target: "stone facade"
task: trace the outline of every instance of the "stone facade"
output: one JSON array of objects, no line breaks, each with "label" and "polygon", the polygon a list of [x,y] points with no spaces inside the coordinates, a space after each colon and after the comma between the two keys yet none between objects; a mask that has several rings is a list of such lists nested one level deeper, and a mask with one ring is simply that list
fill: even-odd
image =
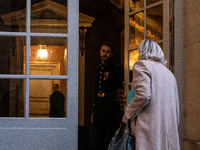
[{"label": "stone facade", "polygon": [[200,35],[199,37],[200,31],[200,18],[199,14],[200,10],[200,0],[176,0],[175,3],[175,70],[175,76],[176,76],[179,88],[180,105],[181,110],[180,135],[182,142],[182,150],[200,150],[200,133],[199,135],[200,128],[200,108],[199,110],[200,103],[199,99],[200,95],[199,89],[200,89],[200,81],[199,77],[200,71],[199,67],[200,61],[199,56],[200,58]]}]

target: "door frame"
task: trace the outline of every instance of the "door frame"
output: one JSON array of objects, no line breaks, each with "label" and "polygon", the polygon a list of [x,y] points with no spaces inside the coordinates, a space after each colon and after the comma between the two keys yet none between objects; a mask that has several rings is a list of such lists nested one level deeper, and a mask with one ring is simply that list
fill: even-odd
[{"label": "door frame", "polygon": [[[155,3],[148,6],[145,5],[148,0],[144,0],[144,7],[140,9],[135,11],[136,13],[142,11],[144,11],[144,20],[146,20],[146,10],[162,4],[163,8],[163,39],[155,42],[159,43],[163,43],[163,49],[165,56],[166,61],[167,59],[167,67],[170,68],[171,66],[171,58],[172,58],[170,43],[171,38],[170,33],[170,10],[170,0],[161,0]],[[125,0],[125,20],[124,24],[125,26],[124,45],[124,78],[125,86],[124,95],[127,95],[128,91],[130,88],[131,84],[129,74],[129,51],[132,50],[136,50],[139,45],[135,47],[130,47],[129,44],[129,20],[130,16],[134,14],[134,12],[129,12],[129,8],[130,2],[129,0]],[[144,38],[146,38],[146,21],[143,22],[145,22],[144,27]]]},{"label": "door frame", "polygon": [[[0,36],[19,36],[26,37],[26,70],[24,75],[17,75],[11,74],[7,75],[3,74],[0,74],[0,79],[21,79],[25,80],[25,117],[8,117],[0,118],[0,137],[1,143],[0,147],[4,149],[17,149],[15,150],[28,149],[32,150],[39,149],[69,149],[78,150],[78,53],[78,46],[79,42],[78,38],[79,36],[78,32],[79,28],[79,0],[67,0],[67,7],[68,5],[67,14],[68,25],[67,29],[68,33],[64,34],[42,33],[30,33],[31,17],[30,18],[31,10],[31,0],[26,0],[26,32],[0,32]],[[66,110],[67,108],[66,118],[29,118],[29,93],[30,79],[38,79],[67,80],[67,88],[66,86],[67,99]],[[54,76],[42,75],[30,75],[30,53],[31,37],[43,37],[62,37],[67,38],[68,60],[67,58],[68,63],[66,67],[68,71],[67,75]]]}]

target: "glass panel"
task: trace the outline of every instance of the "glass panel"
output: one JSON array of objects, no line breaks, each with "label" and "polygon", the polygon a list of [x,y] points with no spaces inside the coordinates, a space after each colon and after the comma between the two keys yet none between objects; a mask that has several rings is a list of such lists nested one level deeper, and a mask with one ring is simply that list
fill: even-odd
[{"label": "glass panel", "polygon": [[142,12],[140,12],[130,17],[130,28],[129,35],[130,33],[129,45],[130,47],[137,46],[141,43],[140,42],[144,39],[144,13]]},{"label": "glass panel", "polygon": [[24,110],[25,92],[24,94],[25,88],[25,80],[19,79],[0,79],[0,117],[24,117]]},{"label": "glass panel", "polygon": [[26,1],[24,0],[20,1],[12,0],[1,0],[0,3],[0,31],[4,31],[19,32],[25,32],[26,30]]},{"label": "glass panel", "polygon": [[26,44],[25,37],[0,37],[0,74],[24,74],[24,67],[25,55],[26,53],[24,48],[23,50],[24,45]]},{"label": "glass panel", "polygon": [[130,11],[134,11],[140,9],[138,8],[143,8],[144,6],[144,0],[130,0]]},{"label": "glass panel", "polygon": [[162,0],[147,0],[147,5],[149,5],[160,1]]},{"label": "glass panel", "polygon": [[67,33],[67,0],[64,1],[64,0],[57,2],[59,1],[52,1],[46,0],[44,1],[39,1],[41,2],[36,1],[32,1],[31,10],[31,32],[48,33]]},{"label": "glass panel", "polygon": [[138,50],[133,50],[129,51],[129,82],[132,82],[132,74],[133,66],[135,63],[139,58],[139,54]]},{"label": "glass panel", "polygon": [[161,40],[163,37],[163,6],[161,5],[158,6],[147,10],[147,37],[155,41]]},{"label": "glass panel", "polygon": [[66,75],[67,73],[67,40],[66,38],[62,38],[44,37],[32,37],[31,40],[31,45],[30,64],[30,74],[33,75]]},{"label": "glass panel", "polygon": [[29,113],[29,117],[66,117],[66,96],[67,98],[66,91],[66,80],[53,80],[31,79],[30,82],[30,94],[29,101],[30,99]]},{"label": "glass panel", "polygon": [[163,43],[158,43],[158,44],[161,48],[163,51]]}]

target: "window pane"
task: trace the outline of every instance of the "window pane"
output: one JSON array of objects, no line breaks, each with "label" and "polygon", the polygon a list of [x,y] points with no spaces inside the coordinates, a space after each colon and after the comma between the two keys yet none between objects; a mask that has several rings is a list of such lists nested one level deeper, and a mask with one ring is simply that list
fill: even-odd
[{"label": "window pane", "polygon": [[39,2],[37,1],[32,1],[31,10],[31,32],[50,33],[67,33],[67,0],[65,1],[63,0],[58,3],[57,1],[52,1],[47,0]]},{"label": "window pane", "polygon": [[143,8],[144,6],[144,0],[130,0],[130,11],[134,11],[140,9],[138,8]]},{"label": "window pane", "polygon": [[147,10],[147,37],[155,41],[161,40],[163,37],[163,6],[161,5],[158,6]]},{"label": "window pane", "polygon": [[25,56],[25,49],[22,48],[26,45],[25,38],[26,37],[2,37],[4,36],[0,37],[0,74],[24,74],[24,70],[25,70],[24,66]]},{"label": "window pane", "polygon": [[67,48],[67,39],[65,38],[42,37],[32,37],[31,40],[31,45],[30,64],[30,74],[33,75],[66,75],[67,73]]},{"label": "window pane", "polygon": [[162,0],[147,0],[147,5],[149,5],[160,1]]},{"label": "window pane", "polygon": [[24,0],[20,1],[12,0],[1,0],[0,3],[0,31],[4,31],[19,32],[25,32],[26,30],[26,1]]},{"label": "window pane", "polygon": [[129,82],[133,81],[132,80],[132,74],[133,66],[135,63],[139,58],[139,54],[138,50],[132,50],[130,51],[129,52]]},{"label": "window pane", "polygon": [[35,79],[31,79],[30,82],[30,94],[29,101],[30,99],[29,113],[29,117],[66,117],[66,96],[67,98],[66,91],[66,80],[46,80],[38,79],[40,80]]},{"label": "window pane", "polygon": [[161,48],[163,51],[163,43],[158,43],[158,44]]},{"label": "window pane", "polygon": [[19,79],[0,79],[0,117],[24,117],[24,110],[25,92],[24,94],[25,88],[25,80]]},{"label": "window pane", "polygon": [[131,47],[139,45],[140,43],[144,38],[144,13],[142,12],[140,12],[130,17],[130,29],[129,34],[130,32],[129,46]]}]

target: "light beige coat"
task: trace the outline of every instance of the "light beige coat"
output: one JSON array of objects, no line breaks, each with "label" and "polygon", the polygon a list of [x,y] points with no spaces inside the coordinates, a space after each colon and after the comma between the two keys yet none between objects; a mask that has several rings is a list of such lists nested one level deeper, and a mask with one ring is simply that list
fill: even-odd
[{"label": "light beige coat", "polygon": [[135,63],[133,69],[133,73],[132,88],[135,92],[135,96],[128,106],[125,113],[127,118],[132,120],[132,125],[135,119],[135,126],[133,129],[135,133],[136,141],[136,150],[180,150],[178,131],[179,115],[179,102],[177,89],[176,80],[170,70],[161,63],[155,61],[145,60],[140,60]]}]

